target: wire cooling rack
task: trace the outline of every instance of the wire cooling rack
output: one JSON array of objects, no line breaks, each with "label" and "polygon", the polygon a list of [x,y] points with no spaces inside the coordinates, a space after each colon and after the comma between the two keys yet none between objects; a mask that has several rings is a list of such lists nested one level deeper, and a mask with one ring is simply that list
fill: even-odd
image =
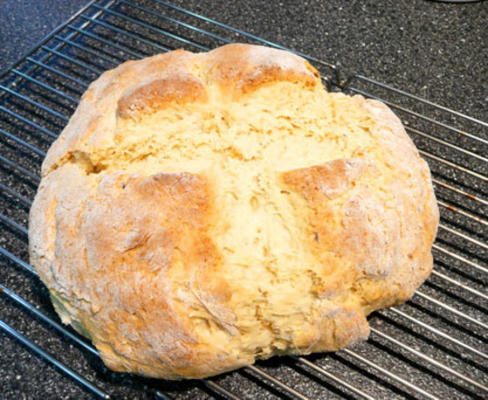
[{"label": "wire cooling rack", "polygon": [[[98,0],[90,3],[44,39],[0,78],[0,331],[47,363],[46,368],[56,368],[68,378],[60,378],[58,385],[77,385],[82,396],[108,398],[158,398],[165,399],[224,398],[228,399],[285,397],[303,399],[330,398],[425,398],[429,399],[488,398],[488,296],[485,289],[488,279],[488,124],[361,75],[354,75],[345,79],[334,65],[296,51],[318,67],[329,89],[379,99],[395,110],[430,167],[441,213],[438,237],[433,247],[435,266],[433,274],[407,304],[376,312],[370,316],[371,335],[368,341],[338,352],[301,357],[276,358],[211,379],[174,383],[109,372],[102,364],[94,347],[70,328],[61,325],[35,272],[27,261],[27,215],[39,181],[40,166],[46,151],[66,124],[84,90],[101,72],[122,62],[182,47],[194,51],[204,51],[234,41],[254,43],[285,49],[279,45],[163,1]],[[24,335],[27,325],[36,327],[44,340]]]}]

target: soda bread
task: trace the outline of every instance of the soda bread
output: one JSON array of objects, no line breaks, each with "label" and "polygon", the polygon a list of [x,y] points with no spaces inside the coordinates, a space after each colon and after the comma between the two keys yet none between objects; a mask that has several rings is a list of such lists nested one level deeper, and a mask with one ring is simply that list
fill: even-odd
[{"label": "soda bread", "polygon": [[30,261],[48,288],[59,317],[93,342],[107,366],[115,370],[169,379],[200,378],[221,373],[276,355],[334,351],[368,337],[368,313],[407,300],[432,271],[431,249],[439,217],[428,168],[397,118],[382,102],[325,91],[318,73],[307,61],[289,52],[235,43],[200,55],[180,50],[136,61],[129,61],[103,74],[88,88],[71,120],[50,149],[42,167],[42,181],[30,213]]}]

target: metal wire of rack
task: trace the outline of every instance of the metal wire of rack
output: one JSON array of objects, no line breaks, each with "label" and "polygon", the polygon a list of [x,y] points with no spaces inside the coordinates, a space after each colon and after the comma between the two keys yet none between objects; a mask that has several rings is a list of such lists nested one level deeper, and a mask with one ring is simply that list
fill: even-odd
[{"label": "metal wire of rack", "polygon": [[[189,382],[175,386],[163,381],[132,381],[128,385],[140,385],[139,391],[162,399],[208,397],[232,399],[285,397],[303,399],[335,396],[349,398],[486,398],[488,394],[488,296],[486,289],[488,274],[488,123],[476,119],[425,100],[364,76],[354,75],[345,80],[334,65],[298,52],[321,70],[324,81],[330,89],[380,99],[393,108],[404,122],[407,130],[431,168],[441,214],[438,237],[434,245],[435,269],[428,281],[407,304],[374,313],[370,318],[371,338],[366,342],[335,353],[266,361],[217,378]],[[27,214],[39,180],[40,165],[49,146],[67,122],[84,90],[103,70],[111,68],[123,61],[181,47],[196,51],[204,51],[223,44],[237,41],[263,44],[286,49],[282,46],[160,0],[92,0],[89,4],[44,39],[0,78],[0,221],[3,231],[0,241],[0,300],[14,306],[16,312],[32,317],[32,322],[44,326],[61,340],[61,346],[75,345],[85,358],[98,359],[98,351],[69,327],[62,327],[44,295],[34,296],[28,288],[39,285],[37,273],[27,262]],[[52,354],[49,343],[37,344],[10,321],[8,316],[1,315],[0,330],[17,340],[38,356],[70,378],[88,394],[103,398],[117,397],[120,387],[107,378],[109,372],[100,364],[87,364],[80,368],[69,365],[69,352]],[[21,295],[8,286],[13,282],[27,289]],[[91,367],[100,371],[95,377],[88,373]]]}]

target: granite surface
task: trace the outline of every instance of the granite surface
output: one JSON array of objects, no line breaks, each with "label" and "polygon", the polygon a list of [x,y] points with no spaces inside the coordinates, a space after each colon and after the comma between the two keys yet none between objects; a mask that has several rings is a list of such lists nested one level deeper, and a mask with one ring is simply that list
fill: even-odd
[{"label": "granite surface", "polygon": [[[190,0],[172,2],[188,9],[334,64],[342,71],[342,79],[357,72],[483,120],[488,120],[488,2],[468,4],[448,4],[421,0],[307,1],[223,1],[203,2]],[[64,339],[4,296],[0,296],[0,317],[66,364],[103,388],[115,398],[132,399],[154,398],[154,394],[145,388],[161,388],[178,398],[211,398],[209,389],[197,382],[171,384],[108,372],[97,358]],[[0,332],[0,399],[89,399],[93,396],[8,336]],[[7,0],[0,2],[0,69],[3,70],[40,39],[85,3],[79,0],[61,1]],[[460,383],[446,384],[441,372],[425,373],[422,361],[414,360],[406,363],[407,373],[399,365],[405,354],[376,338],[376,345],[366,344],[355,347],[356,351],[378,361],[388,369],[399,373],[433,393],[446,393],[454,389],[458,398],[481,398],[481,393],[475,389],[460,390]],[[377,398],[406,398],[413,392],[385,378],[359,373],[352,364],[353,360],[342,354],[313,357],[316,363],[337,374]],[[327,379],[325,385],[318,383],[319,378],[289,359],[275,359],[259,364],[264,370],[285,380],[310,398],[353,398],[352,393]],[[40,307],[47,315],[54,316],[46,291],[35,277],[0,258],[0,282]],[[219,377],[215,380],[245,398],[281,398],[284,394],[254,378],[252,372],[241,371]],[[463,370],[466,366],[451,352],[443,352],[410,335],[415,348]],[[25,238],[5,229],[0,235],[0,245],[27,261]],[[486,333],[461,321],[466,328],[455,331],[457,336],[474,346],[483,345],[486,353]],[[32,198],[36,187],[26,179],[1,174],[1,182],[16,188],[26,197]],[[16,203],[8,204],[0,197],[1,212],[22,224],[26,224],[27,208]],[[390,322],[394,316],[387,311],[374,315],[372,324],[393,335],[400,335],[398,324]],[[422,290],[440,299],[450,297],[437,287],[441,284],[434,278]],[[410,314],[429,322],[429,315],[421,307],[431,307],[417,300],[415,306],[407,306]],[[466,252],[486,264],[488,255],[465,243],[459,243]],[[470,312],[483,319],[487,304],[473,305],[476,301],[469,301]],[[487,194],[487,188],[474,180],[466,186],[472,191]],[[437,321],[433,310],[432,320],[449,332],[452,328],[452,315],[445,321]],[[468,281],[480,290],[486,288],[486,281],[481,279]],[[452,290],[458,302],[468,302],[466,293]],[[440,254],[437,268],[442,271],[444,264],[452,267],[452,260],[444,260]],[[38,171],[41,158],[22,164]],[[16,159],[13,150],[2,146],[0,154]],[[478,144],[460,140],[463,146],[479,152]],[[472,164],[481,173],[488,173],[486,163]],[[46,151],[50,142],[39,140],[37,146]],[[478,224],[471,229],[486,240],[486,232],[481,234]],[[141,47],[133,50],[146,54],[152,50]],[[51,130],[59,130],[62,126],[53,122]],[[150,7],[161,11],[165,9],[154,3]],[[477,133],[488,140],[486,130]],[[487,384],[485,366],[485,376],[476,377]],[[82,70],[90,80],[96,76]],[[397,352],[397,360],[386,354]],[[446,243],[457,244],[446,236]],[[101,68],[110,67],[99,60]],[[459,163],[472,160],[461,157]],[[439,339],[434,336],[428,337],[432,342]],[[487,216],[486,208],[478,213]],[[148,18],[140,12],[139,18]],[[421,107],[420,112],[430,111]],[[481,362],[473,361],[480,368]]]},{"label": "granite surface", "polygon": [[15,62],[55,28],[66,20],[79,9],[88,2],[85,0],[47,0],[43,1],[35,0],[2,0],[0,3],[0,44],[0,72],[2,72]]}]

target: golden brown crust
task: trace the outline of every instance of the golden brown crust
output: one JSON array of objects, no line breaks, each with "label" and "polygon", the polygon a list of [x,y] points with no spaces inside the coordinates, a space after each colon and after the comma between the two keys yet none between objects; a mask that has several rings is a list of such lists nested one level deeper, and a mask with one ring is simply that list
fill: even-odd
[{"label": "golden brown crust", "polygon": [[[218,288],[212,287],[212,278],[220,257],[207,232],[207,222],[209,209],[207,188],[204,179],[188,173],[160,174],[146,177],[119,173],[104,176],[99,182],[88,186],[78,167],[66,165],[40,189],[31,220],[31,230],[43,232],[44,227],[52,227],[54,220],[58,232],[49,267],[39,261],[39,254],[46,255],[47,251],[38,247],[53,242],[53,238],[45,236],[31,239],[32,262],[40,269],[42,279],[49,285],[53,301],[64,322],[70,322],[81,333],[89,336],[100,351],[105,363],[116,371],[134,371],[149,376],[164,376],[168,378],[198,377],[232,368],[240,361],[202,341],[192,327],[191,314],[199,309],[202,313],[211,301],[215,310],[231,296],[225,282],[218,282]],[[189,298],[196,291],[206,301],[187,304],[174,300],[181,296],[184,291]],[[207,281],[196,284],[187,278],[201,274],[207,276]],[[53,214],[53,205],[59,202],[66,206],[68,200],[70,204],[70,211],[59,209]],[[80,189],[92,186],[92,191],[80,197]],[[72,196],[72,200],[62,195],[59,185]]]},{"label": "golden brown crust", "polygon": [[370,311],[406,300],[430,273],[432,266],[431,246],[439,217],[428,169],[397,118],[383,103],[323,91],[317,71],[301,58],[279,50],[240,44],[226,46],[207,53],[194,54],[181,50],[123,64],[105,73],[88,88],[65,130],[51,148],[43,164],[43,178],[30,213],[30,260],[49,290],[60,318],[93,341],[104,361],[111,369],[170,379],[197,378],[218,374],[276,354],[305,354],[315,351],[332,351],[366,338],[370,330],[366,318]]},{"label": "golden brown crust", "polygon": [[[430,181],[430,173],[426,163],[422,160],[397,117],[383,104],[377,101],[363,100],[362,106],[371,112],[377,127],[375,133],[383,144],[382,149],[386,151],[385,166],[376,166],[363,158],[337,159],[322,165],[284,172],[282,176],[285,185],[305,199],[308,209],[310,235],[317,239],[312,242],[311,249],[318,259],[323,258],[328,275],[335,278],[323,288],[327,293],[338,288],[353,288],[355,293],[360,293],[362,302],[368,312],[404,301],[411,297],[416,289],[430,274],[432,267],[430,248],[436,234],[439,215]],[[330,251],[340,257],[340,264],[330,262]],[[390,157],[397,157],[402,154],[401,160],[394,162],[396,170],[392,171]],[[419,181],[412,186],[407,180],[416,175]],[[375,178],[381,175],[389,180],[375,183]],[[344,264],[353,265],[345,270]],[[334,202],[340,196],[340,203]],[[388,176],[383,170],[388,169]]]},{"label": "golden brown crust", "polygon": [[149,82],[145,82],[138,86],[134,87],[123,93],[118,102],[117,110],[118,114],[121,118],[137,118],[140,114],[144,115],[156,110],[160,110],[169,105],[182,104],[189,102],[202,101],[206,100],[206,92],[203,84],[193,76],[189,74],[182,75],[174,75],[166,78],[156,79]]},{"label": "golden brown crust", "polygon": [[285,172],[283,175],[284,182],[302,193],[304,197],[316,207],[324,203],[324,198],[330,200],[341,195],[355,184],[355,180],[361,176],[366,163],[360,159],[337,159],[322,165],[313,166]]},{"label": "golden brown crust", "polygon": [[[119,174],[107,176],[99,184],[96,198],[87,203],[83,223],[87,241],[86,254],[87,264],[101,273],[91,278],[99,282],[104,281],[108,271],[113,271],[107,289],[112,296],[96,315],[89,315],[90,324],[98,324],[91,330],[97,332],[97,337],[91,337],[96,344],[105,342],[108,337],[115,345],[117,356],[125,357],[130,361],[137,359],[152,358],[148,353],[153,352],[162,358],[162,365],[138,366],[147,376],[170,365],[171,376],[200,376],[207,371],[207,363],[214,363],[218,352],[208,351],[192,328],[189,316],[191,309],[173,300],[178,291],[191,291],[191,283],[177,277],[183,275],[190,276],[199,270],[212,271],[220,258],[207,232],[208,196],[205,181],[200,177],[186,173],[166,174],[162,173],[147,177]],[[112,349],[104,345],[102,349],[102,356],[112,368],[122,370],[119,359],[111,354]],[[134,340],[129,344],[124,344],[125,331],[133,332]],[[203,371],[195,367],[193,359],[201,358]],[[162,336],[155,342],[147,339],[153,335]],[[174,360],[165,362],[164,356]]]},{"label": "golden brown crust", "polygon": [[208,53],[207,61],[209,80],[215,82],[225,91],[231,92],[233,96],[237,96],[251,92],[267,84],[280,81],[299,82],[305,86],[313,87],[318,84],[319,73],[305,60],[291,53],[280,50],[257,46],[251,46],[243,44],[236,44],[221,47]]}]

